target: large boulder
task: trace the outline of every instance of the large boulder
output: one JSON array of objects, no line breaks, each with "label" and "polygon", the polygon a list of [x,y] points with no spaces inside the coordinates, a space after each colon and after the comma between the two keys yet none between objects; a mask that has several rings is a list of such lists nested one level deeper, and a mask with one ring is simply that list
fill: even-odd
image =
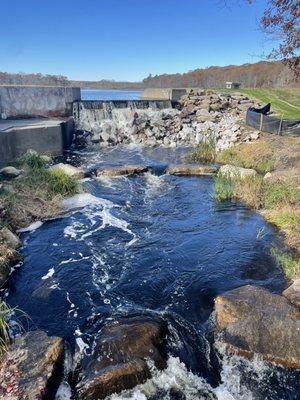
[{"label": "large boulder", "polygon": [[72,178],[79,179],[81,179],[85,177],[85,173],[83,169],[75,167],[69,164],[59,163],[49,168],[53,171],[57,171],[57,170],[61,171],[68,176]]},{"label": "large boulder", "polygon": [[132,388],[138,384],[145,382],[151,375],[149,363],[155,365],[158,369],[162,369],[166,367],[166,358],[163,349],[163,341],[166,333],[164,326],[157,322],[149,319],[139,319],[131,318],[104,327],[98,339],[92,356],[84,356],[82,363],[81,379],[78,385],[79,399],[86,400],[102,399],[111,394],[120,392],[123,390]]},{"label": "large boulder", "polygon": [[4,178],[5,179],[12,179],[18,177],[22,172],[22,170],[20,170],[12,166],[7,166],[7,167],[0,169],[0,176]]},{"label": "large boulder", "polygon": [[217,348],[224,349],[227,353],[234,354],[250,358],[257,354],[263,359],[290,368],[300,368],[300,312],[298,308],[290,304],[287,299],[277,294],[273,294],[262,288],[247,285],[225,293],[217,297],[215,302],[216,322],[216,339],[215,344]]},{"label": "large boulder", "polygon": [[127,165],[123,166],[107,167],[97,169],[96,174],[97,177],[112,177],[126,175],[131,175],[144,173],[148,171],[149,171],[149,167],[145,166],[133,165]]},{"label": "large boulder", "polygon": [[21,242],[17,235],[16,235],[12,232],[6,227],[3,227],[0,231],[0,240],[1,240],[7,243],[10,248],[15,250],[21,246]]},{"label": "large boulder", "polygon": [[192,165],[185,164],[181,165],[171,165],[167,168],[166,172],[171,175],[192,176],[211,175],[217,172],[217,168],[210,166],[206,166]]},{"label": "large boulder", "polygon": [[225,176],[231,178],[245,178],[251,176],[256,176],[257,172],[253,169],[239,167],[231,165],[224,165],[220,167],[219,172],[220,175]]},{"label": "large boulder", "polygon": [[295,279],[291,285],[286,289],[283,291],[282,295],[288,299],[292,304],[300,308],[300,278],[296,279]]},{"label": "large boulder", "polygon": [[16,339],[15,343],[10,347],[7,353],[3,357],[0,364],[0,399],[13,400],[54,399],[59,384],[62,377],[63,367],[64,344],[62,339],[57,337],[48,337],[46,333],[41,331],[34,331]]}]

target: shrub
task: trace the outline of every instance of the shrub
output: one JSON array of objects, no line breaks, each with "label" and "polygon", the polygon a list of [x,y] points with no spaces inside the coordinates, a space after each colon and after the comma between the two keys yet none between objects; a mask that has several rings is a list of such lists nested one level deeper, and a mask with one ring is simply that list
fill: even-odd
[{"label": "shrub", "polygon": [[187,155],[186,159],[188,162],[203,163],[211,163],[215,161],[216,157],[216,143],[214,138],[212,137],[207,138],[209,139],[204,139],[200,141],[196,149],[192,151]]}]

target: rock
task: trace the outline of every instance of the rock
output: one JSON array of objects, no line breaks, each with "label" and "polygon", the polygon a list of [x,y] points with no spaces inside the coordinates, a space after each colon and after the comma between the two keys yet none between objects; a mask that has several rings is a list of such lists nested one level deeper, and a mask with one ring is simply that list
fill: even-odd
[{"label": "rock", "polygon": [[0,176],[1,176],[5,179],[12,179],[18,177],[22,172],[22,170],[16,169],[16,168],[12,166],[8,166],[6,167],[1,169],[0,172]]},{"label": "rock", "polygon": [[294,280],[293,284],[289,286],[286,290],[283,291],[282,295],[288,299],[292,304],[300,308],[300,278],[299,278],[295,280]]},{"label": "rock", "polygon": [[211,175],[217,172],[217,168],[209,166],[189,165],[172,165],[167,168],[166,173],[173,175],[192,176]]},{"label": "rock", "polygon": [[225,348],[226,352],[250,358],[257,354],[263,359],[290,368],[300,368],[300,312],[298,308],[290,304],[285,297],[279,295],[273,294],[262,288],[247,285],[225,293],[217,297],[215,302],[216,322],[216,341],[215,343],[217,348]]},{"label": "rock", "polygon": [[63,371],[63,359],[64,347],[63,340],[58,337],[48,337],[45,332],[39,331],[34,331],[17,338],[14,344],[10,346],[9,350],[3,357],[0,367],[0,399],[9,400],[54,399]]},{"label": "rock", "polygon": [[97,177],[104,177],[102,176],[108,177],[112,177],[124,175],[129,175],[140,174],[149,171],[149,167],[144,166],[132,165],[126,165],[124,166],[109,167],[101,168],[97,169],[96,173]]},{"label": "rock", "polygon": [[97,341],[93,356],[85,356],[82,362],[82,368],[81,379],[78,385],[79,399],[86,400],[103,399],[107,396],[113,393],[117,393],[123,390],[132,388],[138,384],[145,382],[151,375],[149,366],[149,362],[155,365],[158,369],[162,369],[166,367],[166,356],[163,351],[163,341],[166,333],[164,326],[157,322],[146,318],[142,320],[135,318],[131,318],[104,327]]},{"label": "rock", "polygon": [[85,171],[80,168],[75,167],[69,164],[59,163],[49,168],[53,171],[61,170],[64,173],[68,176],[72,178],[81,179],[85,177]]},{"label": "rock", "polygon": [[20,253],[15,250],[7,248],[5,254],[0,254],[0,258],[2,266],[1,265],[0,272],[0,288],[6,283],[9,277],[11,270],[11,268],[22,260],[22,257]]},{"label": "rock", "polygon": [[0,230],[0,239],[1,239],[7,243],[9,247],[15,250],[21,246],[21,242],[18,237],[17,235],[16,235],[12,232],[6,227],[5,227]]},{"label": "rock", "polygon": [[41,155],[40,157],[45,163],[50,164],[52,162],[52,158],[50,156],[46,155]]},{"label": "rock", "polygon": [[255,176],[258,174],[257,173],[254,169],[250,169],[239,167],[238,167],[231,165],[222,165],[219,170],[219,174],[230,178],[236,178],[234,177],[244,178],[250,176]]}]

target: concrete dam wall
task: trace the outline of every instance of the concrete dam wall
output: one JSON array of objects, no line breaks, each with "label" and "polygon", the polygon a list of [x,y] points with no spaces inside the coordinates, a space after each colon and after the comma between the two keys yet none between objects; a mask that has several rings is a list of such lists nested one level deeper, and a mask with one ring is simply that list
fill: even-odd
[{"label": "concrete dam wall", "polygon": [[72,115],[72,103],[77,100],[81,100],[81,95],[80,88],[66,87],[53,87],[31,86],[0,86],[0,119],[15,118],[42,117],[64,117]]},{"label": "concrete dam wall", "polygon": [[[135,143],[137,144],[142,143],[159,144],[153,134],[158,130],[153,126],[164,114],[175,115],[176,111],[172,107],[172,102],[169,100],[139,100],[137,101],[88,101],[74,102],[73,107],[73,114],[77,131],[89,132],[93,142],[100,142],[102,146],[110,145]],[[146,139],[145,131],[152,135],[151,139]]]}]

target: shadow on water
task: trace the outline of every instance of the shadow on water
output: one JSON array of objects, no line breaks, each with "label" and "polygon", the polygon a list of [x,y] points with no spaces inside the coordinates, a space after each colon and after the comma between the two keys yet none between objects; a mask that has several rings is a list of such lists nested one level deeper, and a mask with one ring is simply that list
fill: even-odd
[{"label": "shadow on water", "polygon": [[[13,275],[8,300],[11,306],[17,306],[30,316],[29,328],[46,330],[48,334],[62,336],[73,346],[78,335],[90,346],[102,326],[108,322],[125,316],[152,315],[164,319],[169,327],[168,349],[171,356],[184,362],[185,368],[202,377],[213,387],[218,387],[225,372],[211,346],[211,317],[215,295],[246,284],[252,284],[265,287],[274,292],[279,292],[285,287],[285,280],[270,254],[270,249],[276,242],[275,231],[261,217],[239,204],[229,203],[216,203],[213,199],[213,179],[209,177],[181,177],[147,173],[141,176],[95,180],[91,179],[85,183],[86,196],[81,209],[72,211],[65,217],[44,223],[39,229],[23,236],[24,265]],[[90,168],[102,165],[139,164],[156,166],[158,172],[169,163],[179,162],[185,156],[187,149],[147,149],[128,147],[100,151],[90,150],[68,155],[79,164]],[[276,384],[273,376],[267,378],[266,388],[273,382],[274,392],[281,390],[277,373]],[[183,399],[185,394],[169,391],[168,398]],[[268,391],[262,388],[253,398],[262,398]],[[249,375],[248,384],[253,392],[257,391]],[[155,399],[160,398],[158,387]],[[273,399],[281,398],[279,394]]]}]

